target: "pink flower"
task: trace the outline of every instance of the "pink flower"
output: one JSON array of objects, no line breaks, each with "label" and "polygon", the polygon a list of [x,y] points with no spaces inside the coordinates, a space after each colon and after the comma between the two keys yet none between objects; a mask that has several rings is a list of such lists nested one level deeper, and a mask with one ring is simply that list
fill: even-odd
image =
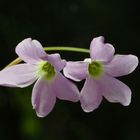
[{"label": "pink flower", "polygon": [[48,55],[43,49],[42,45],[36,40],[32,40],[28,38],[19,43],[16,48],[16,52],[21,59],[26,62],[26,63],[15,65],[0,71],[0,85],[12,87],[22,87],[20,88],[26,87],[30,85],[36,81],[36,82],[33,88],[32,97],[32,104],[34,109],[36,110],[37,116],[42,117],[46,116],[50,113],[54,106],[56,101],[56,97],[60,99],[65,100],[76,102],[79,100],[79,92],[77,87],[71,82],[63,76],[60,72],[64,67],[66,63],[65,60],[61,60],[60,55],[58,54],[54,54]]},{"label": "pink flower", "polygon": [[75,81],[80,81],[84,79],[86,79],[85,83],[81,91],[80,96],[80,100],[82,109],[86,112],[90,112],[96,109],[100,104],[104,96],[108,101],[113,102],[118,102],[125,106],[129,105],[131,101],[131,91],[129,87],[120,81],[113,77],[117,77],[121,76],[126,75],[134,71],[138,64],[138,59],[136,56],[132,55],[114,55],[115,49],[114,51],[114,47],[110,44],[106,43],[104,43],[104,38],[102,37],[98,37],[94,39],[93,39],[90,46],[90,58],[83,61],[77,62],[67,62],[67,64],[63,71],[65,76]]}]

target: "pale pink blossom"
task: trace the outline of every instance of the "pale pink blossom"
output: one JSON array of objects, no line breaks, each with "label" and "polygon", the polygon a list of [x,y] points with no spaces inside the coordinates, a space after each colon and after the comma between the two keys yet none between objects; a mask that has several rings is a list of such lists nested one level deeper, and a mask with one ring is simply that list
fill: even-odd
[{"label": "pale pink blossom", "polygon": [[131,101],[131,92],[130,88],[119,80],[115,78],[121,76],[126,75],[134,71],[138,64],[138,58],[135,56],[130,54],[128,55],[117,55],[119,54],[114,55],[115,51],[114,47],[110,44],[108,43],[104,43],[104,39],[102,36],[93,39],[90,45],[90,58],[83,60],[85,61],[73,62],[67,62],[67,64],[63,71],[65,76],[75,81],[80,81],[84,79],[86,79],[85,83],[81,91],[80,96],[80,100],[82,109],[86,112],[90,112],[96,109],[100,104],[104,96],[108,101],[113,102],[118,102],[125,106],[129,105]]},{"label": "pale pink blossom", "polygon": [[32,105],[35,110],[36,110],[37,116],[42,117],[43,117],[49,114],[52,110],[55,104],[57,98],[74,102],[77,102],[79,99],[79,91],[77,87],[70,81],[63,76],[60,71],[65,67],[66,61],[61,59],[59,54],[52,54],[50,55],[46,53],[43,49],[42,45],[36,40],[31,40],[33,39],[28,38],[19,43],[16,48],[16,52],[17,54],[25,63],[20,64],[3,69],[5,70],[0,71],[0,85],[4,86],[13,87],[22,87],[20,88],[26,87],[32,84],[36,81],[36,82],[33,88],[32,97]]}]

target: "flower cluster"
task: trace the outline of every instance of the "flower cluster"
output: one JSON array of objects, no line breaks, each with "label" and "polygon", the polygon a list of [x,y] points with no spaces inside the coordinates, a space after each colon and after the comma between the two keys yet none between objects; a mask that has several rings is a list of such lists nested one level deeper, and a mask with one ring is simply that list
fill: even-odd
[{"label": "flower cluster", "polygon": [[[93,39],[90,45],[90,58],[88,58],[83,61],[71,62],[73,61],[66,62],[66,60],[62,60],[58,53],[54,54],[47,54],[44,50],[42,46],[37,40],[33,40],[29,38],[24,40],[18,44],[15,50],[17,54],[25,63],[23,63],[6,68],[0,71],[0,85],[4,86],[13,87],[19,87],[21,88],[26,87],[36,82],[33,88],[31,102],[32,100],[32,105],[36,112],[38,117],[44,117],[49,114],[52,110],[56,102],[56,98],[69,101],[75,102],[80,101],[82,109],[86,112],[90,112],[96,109],[100,104],[104,96],[109,102],[118,102],[125,106],[129,105],[131,100],[131,91],[129,87],[120,81],[115,78],[121,76],[126,75],[134,71],[138,64],[138,58],[133,55],[114,55],[115,51],[113,46],[108,43],[104,43],[104,37],[98,37]],[[74,83],[67,79],[68,78],[75,81],[80,81],[86,79],[83,87],[80,92]],[[63,70],[64,75],[60,72]]]}]

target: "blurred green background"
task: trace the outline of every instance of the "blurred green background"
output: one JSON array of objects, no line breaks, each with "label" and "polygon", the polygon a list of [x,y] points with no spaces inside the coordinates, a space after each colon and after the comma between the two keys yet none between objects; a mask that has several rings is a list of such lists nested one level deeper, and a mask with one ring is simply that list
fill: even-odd
[{"label": "blurred green background", "polygon": [[[10,62],[17,57],[14,51],[17,44],[25,38],[31,37],[40,41],[45,46],[54,46],[58,45],[84,47],[85,48],[89,48],[90,41],[95,37],[102,35],[106,37],[106,42],[112,43],[116,49],[116,53],[125,54],[132,54],[139,55],[140,39],[140,20],[139,3],[135,0],[118,0],[114,1],[110,0],[45,0],[36,1],[30,0],[26,1],[2,0],[0,2],[0,67],[1,69]],[[84,113],[81,108],[79,103],[74,103],[57,100],[55,107],[51,113],[46,117],[42,119],[37,117],[31,105],[31,98],[32,86],[23,89],[0,87],[0,140],[80,140],[140,140],[140,104],[139,81],[140,75],[137,67],[137,69],[133,74],[119,78],[124,82],[129,86],[130,86],[133,92],[131,105],[127,107],[124,107],[119,104],[112,104],[104,100],[98,109],[91,113]],[[89,55],[88,54],[65,52],[61,52],[62,58],[66,58],[68,60],[82,60]],[[80,90],[84,82],[83,83],[78,84]]]}]

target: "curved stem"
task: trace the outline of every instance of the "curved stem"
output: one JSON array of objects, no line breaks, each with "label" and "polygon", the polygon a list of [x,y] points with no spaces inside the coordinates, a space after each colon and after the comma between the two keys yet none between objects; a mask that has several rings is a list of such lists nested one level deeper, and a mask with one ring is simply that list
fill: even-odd
[{"label": "curved stem", "polygon": [[[44,50],[47,51],[71,51],[76,52],[89,53],[89,50],[87,49],[82,48],[70,47],[59,46],[55,47],[51,46],[53,47],[44,47]],[[18,64],[19,63],[23,61],[18,57],[19,58],[17,58],[7,65],[5,68]]]},{"label": "curved stem", "polygon": [[47,51],[71,51],[76,52],[89,53],[89,50],[87,49],[82,48],[70,47],[56,46],[58,47],[45,47],[44,50]]},{"label": "curved stem", "polygon": [[19,58],[17,58],[7,65],[5,68],[18,64],[19,63],[23,61],[18,57]]}]

